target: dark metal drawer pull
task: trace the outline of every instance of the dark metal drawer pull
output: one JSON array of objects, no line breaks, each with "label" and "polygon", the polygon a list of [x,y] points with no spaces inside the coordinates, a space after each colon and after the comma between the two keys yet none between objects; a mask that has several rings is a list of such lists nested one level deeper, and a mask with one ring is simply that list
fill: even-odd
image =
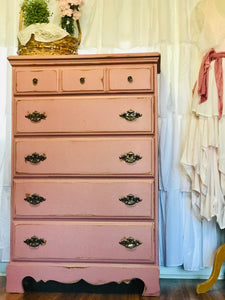
[{"label": "dark metal drawer pull", "polygon": [[129,163],[130,164],[135,162],[143,158],[141,156],[136,154],[136,155],[132,152],[127,152],[129,153],[120,156],[119,158],[127,163]]},{"label": "dark metal drawer pull", "polygon": [[37,85],[38,81],[38,79],[37,78],[33,78],[33,85]]},{"label": "dark metal drawer pull", "polygon": [[31,121],[32,122],[36,123],[41,121],[42,120],[46,119],[47,117],[45,113],[40,113],[36,111],[32,112],[34,113],[28,113],[25,117]]},{"label": "dark metal drawer pull", "polygon": [[133,77],[132,76],[128,76],[127,81],[128,79],[128,82],[132,83],[133,81]]},{"label": "dark metal drawer pull", "polygon": [[132,249],[142,244],[143,243],[138,240],[136,240],[131,237],[128,238],[124,238],[118,243],[120,244],[126,248],[131,249]]},{"label": "dark metal drawer pull", "polygon": [[126,113],[120,114],[120,118],[121,117],[129,121],[133,121],[142,116],[143,115],[139,113],[132,110],[128,110]]},{"label": "dark metal drawer pull", "polygon": [[119,199],[120,201],[127,205],[131,206],[136,204],[142,201],[143,200],[138,197],[136,197],[132,194],[130,194],[125,197]]},{"label": "dark metal drawer pull", "polygon": [[34,164],[36,164],[40,162],[45,160],[47,157],[44,155],[46,154],[40,155],[39,154],[35,152],[36,153],[34,153],[31,155],[29,155],[25,157],[25,161],[28,161]]},{"label": "dark metal drawer pull", "polygon": [[38,236],[33,236],[29,239],[27,239],[23,242],[25,243],[29,246],[33,248],[39,247],[40,245],[42,246],[46,244],[46,241],[44,239],[40,238],[36,237]]},{"label": "dark metal drawer pull", "polygon": [[83,84],[85,83],[85,78],[83,77],[80,78],[80,83]]},{"label": "dark metal drawer pull", "polygon": [[35,194],[30,195],[30,194],[25,195],[28,197],[24,198],[25,202],[26,201],[33,205],[37,205],[44,201],[46,201],[46,199],[44,197],[40,196],[39,195],[35,193]]}]

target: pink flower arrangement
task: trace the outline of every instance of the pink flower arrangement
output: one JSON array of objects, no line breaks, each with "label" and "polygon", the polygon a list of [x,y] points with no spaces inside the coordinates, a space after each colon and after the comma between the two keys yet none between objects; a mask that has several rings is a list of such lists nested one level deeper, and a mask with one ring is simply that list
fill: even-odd
[{"label": "pink flower arrangement", "polygon": [[81,14],[81,12],[79,10],[79,6],[83,5],[83,0],[59,0],[59,8],[61,9],[61,13],[62,17],[67,16],[67,17],[71,17],[75,20],[78,20],[80,18]]}]

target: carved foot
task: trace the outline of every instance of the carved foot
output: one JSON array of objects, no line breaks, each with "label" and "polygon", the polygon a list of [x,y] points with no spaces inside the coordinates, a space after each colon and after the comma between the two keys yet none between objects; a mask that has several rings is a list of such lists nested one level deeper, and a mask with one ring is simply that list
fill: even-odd
[{"label": "carved foot", "polygon": [[197,285],[196,290],[196,291],[198,294],[207,292],[215,283],[217,281],[220,271],[222,265],[225,260],[225,244],[221,245],[216,252],[214,259],[213,269],[209,279],[202,283]]}]

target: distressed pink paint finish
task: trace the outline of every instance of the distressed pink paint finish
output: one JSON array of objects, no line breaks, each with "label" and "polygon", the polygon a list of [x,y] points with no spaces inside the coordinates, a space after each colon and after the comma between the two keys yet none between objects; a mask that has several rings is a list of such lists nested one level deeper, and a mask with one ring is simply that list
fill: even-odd
[{"label": "distressed pink paint finish", "polygon": [[[14,191],[13,204],[14,215],[18,217],[32,217],[51,218],[62,217],[72,218],[77,217],[90,218],[96,218],[100,217],[105,218],[143,218],[154,219],[154,179],[151,178],[147,179],[64,179],[60,180],[56,179],[15,179],[13,187]],[[33,205],[24,199],[34,194],[36,194],[46,199],[43,202]],[[127,205],[119,199],[132,195],[142,200],[132,205]]]},{"label": "distressed pink paint finish", "polygon": [[75,69],[71,68],[65,68],[62,72],[62,90],[65,91],[87,91],[85,90],[92,91],[103,91],[104,89],[104,69],[100,67],[96,68],[79,68]]},{"label": "distressed pink paint finish", "polygon": [[26,69],[16,70],[16,79],[15,92],[17,93],[36,92],[52,92],[57,91],[58,87],[58,72],[57,70],[35,69],[31,70],[31,71]]},{"label": "distressed pink paint finish", "polygon": [[19,262],[13,262],[7,266],[7,279],[9,278],[12,280],[7,280],[5,288],[13,293],[23,293],[22,279],[27,276],[31,276],[37,281],[43,280],[45,282],[49,280],[53,280],[66,283],[73,283],[83,279],[89,283],[99,285],[111,282],[115,282],[119,283],[125,280],[128,281],[137,278],[141,279],[145,284],[143,296],[156,296],[160,294],[159,279],[159,268],[156,266],[148,264],[120,264],[104,263],[98,264],[94,263],[90,264],[84,263],[53,263],[49,262],[48,264],[41,262],[36,263],[34,262],[26,262],[26,264]]},{"label": "distressed pink paint finish", "polygon": [[[61,174],[88,175],[92,174],[101,175],[137,174],[154,175],[154,139],[151,137],[91,137],[83,138],[79,137],[73,138],[63,138],[55,137],[53,138],[37,138],[15,139],[15,152],[16,156],[15,167],[15,171],[17,175],[32,174]],[[45,160],[35,164],[25,160],[28,155],[32,155],[34,153],[47,156]],[[119,158],[132,151],[135,155],[139,155],[142,158],[132,163],[128,163]]]},{"label": "distressed pink paint finish", "polygon": [[[137,54],[86,55],[72,56],[22,56],[8,57],[12,67],[13,87],[12,187],[11,259],[7,269],[7,292],[23,292],[22,281],[24,277],[30,276],[37,280],[53,280],[68,283],[83,279],[93,284],[101,284],[113,281],[119,282],[139,278],[145,283],[144,296],[159,295],[158,238],[158,214],[157,115],[157,74],[160,57],[158,53],[142,53]],[[119,116],[130,109],[142,115],[134,121],[127,121]],[[130,152],[142,158],[133,163],[127,163],[119,157]],[[25,158],[34,153],[44,155],[46,159],[36,164],[29,162]],[[32,247],[23,242],[35,236],[44,240],[44,245]],[[130,250],[119,243],[126,238],[130,238],[141,243]],[[25,116],[34,112],[43,114],[47,117],[35,123]],[[121,197],[140,197],[136,204],[130,205],[123,203]],[[32,204],[30,198],[34,194],[39,197],[45,197],[43,202]]]},{"label": "distressed pink paint finish", "polygon": [[[32,221],[27,222],[23,221],[17,221],[13,223],[15,236],[13,250],[13,258],[16,260],[37,260],[84,261],[97,261],[136,262],[146,262],[155,263],[154,242],[154,223],[130,222],[129,223],[116,221],[116,222],[94,221],[90,222],[84,221],[59,221],[55,222],[43,221]],[[122,239],[131,237],[141,242],[142,244],[132,249],[128,249],[119,243]],[[24,241],[31,238],[32,236],[36,236],[45,240],[47,243],[36,248],[29,247]]]},{"label": "distressed pink paint finish", "polygon": [[153,82],[154,77],[153,74],[153,67],[151,66],[146,66],[146,68],[142,67],[143,68],[132,68],[129,66],[122,68],[111,68],[109,72],[109,78],[110,76],[109,85],[109,89],[112,90],[128,90],[130,91],[138,89],[153,91],[154,87]]},{"label": "distressed pink paint finish", "polygon": [[[59,98],[53,97],[37,98],[16,98],[16,119],[17,119],[15,131],[16,134],[32,133],[71,133],[90,134],[103,133],[134,133],[139,132],[150,133],[154,134],[154,100],[153,96],[143,95],[145,96],[109,96],[87,97],[78,97],[80,96]],[[129,121],[119,116],[131,110],[142,115],[136,119]],[[46,118],[42,119],[38,122],[32,122],[27,116],[35,112],[44,114]]]}]

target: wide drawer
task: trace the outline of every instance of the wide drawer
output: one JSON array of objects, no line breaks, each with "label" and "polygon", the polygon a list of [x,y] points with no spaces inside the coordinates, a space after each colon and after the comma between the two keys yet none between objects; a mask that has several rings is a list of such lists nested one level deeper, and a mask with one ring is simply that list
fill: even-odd
[{"label": "wide drawer", "polygon": [[155,163],[154,154],[154,137],[149,136],[137,137],[93,137],[61,138],[57,137],[41,138],[18,138],[14,140],[15,144],[15,166],[14,170],[16,175],[41,174],[39,175],[50,174],[55,175],[59,174],[76,175],[135,175],[139,174],[146,175],[154,175],[154,167]]},{"label": "wide drawer", "polygon": [[154,97],[145,95],[147,96],[138,96],[134,97],[130,96],[112,97],[82,97],[50,98],[34,98],[24,99],[16,98],[15,107],[16,109],[15,134],[34,133],[89,133],[124,132],[143,132],[154,133]]},{"label": "wide drawer", "polygon": [[[153,263],[155,259],[154,243],[155,239],[154,234],[154,223],[148,222],[72,222],[68,221],[52,222],[48,221],[40,222],[32,222],[28,223],[24,222],[14,222],[13,226],[14,234],[13,258],[19,260],[57,260],[64,261],[68,260],[73,261],[124,261],[145,261]],[[120,242],[127,245],[122,245]],[[124,240],[131,238],[131,240]]]},{"label": "wide drawer", "polygon": [[104,89],[104,69],[102,68],[81,68],[83,69],[77,68],[64,68],[64,70],[62,70],[62,91],[67,92],[71,91],[75,92],[92,91],[103,91]]},{"label": "wide drawer", "polygon": [[40,217],[61,218],[65,217],[70,218],[74,217],[91,218],[101,217],[108,218],[117,218],[121,217],[126,218],[132,218],[136,217],[154,219],[154,179],[63,179],[44,179],[18,179],[14,181],[13,210],[15,217]]},{"label": "wide drawer", "polygon": [[48,93],[53,92],[57,92],[58,88],[58,70],[56,69],[52,69],[32,68],[34,69],[20,68],[22,69],[17,69],[15,72],[15,81],[14,92],[15,94],[22,93],[31,93],[29,92],[35,93],[44,92]]},{"label": "wide drawer", "polygon": [[132,91],[137,90],[147,90],[150,92],[154,91],[154,70],[153,66],[148,66],[139,68],[129,67],[128,66],[125,68],[121,68],[117,67],[109,69],[109,90],[113,91],[120,90]]}]

